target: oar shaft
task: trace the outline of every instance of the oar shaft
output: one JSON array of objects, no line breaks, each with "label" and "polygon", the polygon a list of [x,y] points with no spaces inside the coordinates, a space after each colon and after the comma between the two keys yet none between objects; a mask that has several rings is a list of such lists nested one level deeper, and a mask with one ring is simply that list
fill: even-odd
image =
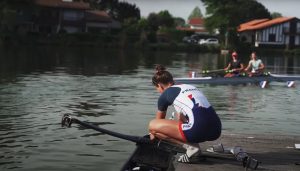
[{"label": "oar shaft", "polygon": [[86,122],[78,120],[79,119],[72,118],[72,121],[83,126],[87,128],[93,129],[99,132],[113,136],[119,138],[130,141],[137,143],[151,143],[150,139],[148,138],[143,137],[139,136],[128,135],[112,131],[102,128]]},{"label": "oar shaft", "polygon": [[175,152],[183,152],[183,148],[182,147],[166,141],[161,140],[151,141],[149,138],[145,137],[129,135],[124,134],[108,130],[94,125],[83,121],[77,120],[79,119],[72,118],[72,121],[83,126],[87,128],[93,129],[95,130],[103,133],[109,135],[122,139],[130,141],[137,143],[150,144],[150,143],[157,146],[158,148],[162,148],[165,150],[167,150]]},{"label": "oar shaft", "polygon": [[220,72],[224,72],[224,69],[218,69],[216,70],[203,70],[202,73],[209,73]]}]

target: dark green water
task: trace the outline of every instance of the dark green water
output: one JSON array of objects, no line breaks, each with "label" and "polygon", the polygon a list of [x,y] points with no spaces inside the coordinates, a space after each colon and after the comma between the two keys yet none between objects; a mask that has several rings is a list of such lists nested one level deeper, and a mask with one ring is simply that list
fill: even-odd
[{"label": "dark green water", "polygon": [[[227,57],[211,54],[159,52],[107,51],[99,49],[90,49],[74,48],[70,49],[43,47],[34,48],[4,49],[0,50],[0,170],[43,171],[47,170],[51,171],[80,170],[92,171],[96,170],[111,171],[119,170],[134,148],[134,144],[74,125],[70,128],[61,128],[60,121],[63,113],[70,113],[82,121],[91,121],[105,128],[128,134],[143,135],[147,133],[147,124],[153,118],[156,111],[156,101],[159,95],[151,84],[151,77],[154,72],[153,65],[159,63],[165,65],[177,77],[187,76],[189,71],[194,70],[223,68],[227,61]],[[286,88],[282,83],[275,83],[265,90],[253,85],[223,86],[196,85],[203,91],[222,119],[224,134],[272,134],[298,136],[300,131],[300,115],[299,111],[300,101],[300,88]],[[300,57],[262,56],[257,55],[264,61],[269,72],[296,74],[300,75]],[[244,57],[242,61],[247,61],[248,57]]]}]

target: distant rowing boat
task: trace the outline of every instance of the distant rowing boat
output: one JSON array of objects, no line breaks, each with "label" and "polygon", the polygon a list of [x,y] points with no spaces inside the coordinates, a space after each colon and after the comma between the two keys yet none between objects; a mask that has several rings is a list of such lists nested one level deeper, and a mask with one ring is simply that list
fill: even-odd
[{"label": "distant rowing boat", "polygon": [[248,77],[244,76],[236,77],[210,77],[197,77],[191,78],[187,77],[183,78],[174,78],[175,82],[179,84],[226,84],[236,84],[255,83],[259,83],[264,81],[269,82],[288,82],[300,80],[300,76],[292,75],[285,75],[273,74],[269,74],[267,75],[255,77]]}]

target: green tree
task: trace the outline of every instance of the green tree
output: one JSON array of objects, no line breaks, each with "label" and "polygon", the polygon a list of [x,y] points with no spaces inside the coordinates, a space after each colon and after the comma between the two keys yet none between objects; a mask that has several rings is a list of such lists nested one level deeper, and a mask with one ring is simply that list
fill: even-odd
[{"label": "green tree", "polygon": [[170,13],[166,10],[162,11],[161,10],[158,14],[156,13],[150,13],[147,18],[148,22],[149,29],[153,31],[157,31],[159,27],[168,27],[166,28],[174,27],[175,21],[174,23],[174,19]]},{"label": "green tree", "polygon": [[199,7],[197,6],[196,6],[191,13],[188,18],[190,20],[192,18],[197,18],[201,17],[202,19],[203,15]]},{"label": "green tree", "polygon": [[102,1],[94,0],[90,0],[92,7],[97,8],[95,9],[105,10],[110,16],[119,21],[122,22],[130,18],[133,19],[135,19],[137,22],[140,18],[140,10],[135,4],[131,4],[127,2],[120,2],[117,0],[100,0]]},{"label": "green tree", "polygon": [[160,23],[159,22],[159,16],[155,13],[150,13],[147,18],[148,24],[148,29],[156,32],[158,29]]},{"label": "green tree", "polygon": [[157,38],[157,34],[163,35],[162,34],[166,35],[170,34],[168,32],[172,29],[170,28],[174,29],[175,23],[175,21],[171,14],[166,10],[162,11],[158,12],[160,13],[150,13],[147,18],[147,27],[146,29],[147,33],[147,37],[150,42],[156,42]]},{"label": "green tree", "polygon": [[228,39],[231,44],[237,44],[238,42],[236,31],[237,27],[242,23],[255,19],[264,18],[271,18],[270,12],[260,3],[254,0],[222,0],[224,1],[216,0],[201,0],[206,7],[206,15],[209,16],[205,18],[205,26],[209,31],[218,30],[220,34],[222,39],[225,40],[225,35],[227,35]]},{"label": "green tree", "polygon": [[276,18],[282,17],[282,14],[278,12],[273,12],[271,15],[273,19]]},{"label": "green tree", "polygon": [[138,22],[138,26],[140,30],[147,30],[148,26],[148,20],[147,19],[143,17],[144,18],[141,18]]},{"label": "green tree", "polygon": [[174,20],[172,15],[166,10],[162,11],[161,10],[158,14],[159,22],[159,26],[167,27],[170,28],[168,27],[173,27],[174,25]]},{"label": "green tree", "polygon": [[126,2],[119,2],[117,6],[115,17],[117,19],[122,22],[123,21],[130,18],[131,19],[133,19],[137,21],[140,19],[140,11],[138,7],[135,6],[137,5],[133,5]]},{"label": "green tree", "polygon": [[177,26],[184,26],[186,24],[184,19],[180,17],[175,17],[174,20],[174,24]]}]

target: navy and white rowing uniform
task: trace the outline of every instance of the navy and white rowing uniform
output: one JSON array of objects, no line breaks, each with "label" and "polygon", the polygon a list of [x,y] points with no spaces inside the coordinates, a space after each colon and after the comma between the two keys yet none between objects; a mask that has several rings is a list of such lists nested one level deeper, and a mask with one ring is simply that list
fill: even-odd
[{"label": "navy and white rowing uniform", "polygon": [[207,141],[211,141],[216,139],[220,136],[221,132],[221,122],[218,116],[215,111],[201,91],[195,87],[191,85],[183,84],[178,85],[174,85],[165,90],[161,95],[158,100],[158,111],[167,111],[168,106],[173,105],[177,113],[181,114],[185,117],[187,121],[183,123],[181,121],[179,124],[179,129],[183,137],[187,142],[196,143]]}]

